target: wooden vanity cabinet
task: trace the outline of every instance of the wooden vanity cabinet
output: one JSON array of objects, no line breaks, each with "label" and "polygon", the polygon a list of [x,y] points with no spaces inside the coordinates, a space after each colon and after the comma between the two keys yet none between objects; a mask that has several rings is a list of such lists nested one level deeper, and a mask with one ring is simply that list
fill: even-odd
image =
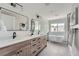
[{"label": "wooden vanity cabinet", "polygon": [[[31,54],[32,56],[36,55],[43,49],[47,46],[47,40],[46,36],[40,36],[42,37],[33,38],[35,39],[31,40]],[[34,41],[33,42],[33,40],[34,40]]]},{"label": "wooden vanity cabinet", "polygon": [[23,42],[17,43],[3,48],[0,48],[0,56],[35,56],[36,55],[43,49],[47,46],[47,40],[46,36],[39,36],[41,37],[32,38],[34,39],[27,40]]}]

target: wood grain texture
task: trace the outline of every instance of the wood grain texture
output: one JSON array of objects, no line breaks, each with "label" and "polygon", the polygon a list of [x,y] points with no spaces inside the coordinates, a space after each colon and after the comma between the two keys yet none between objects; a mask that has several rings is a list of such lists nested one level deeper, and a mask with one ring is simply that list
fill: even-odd
[{"label": "wood grain texture", "polygon": [[47,41],[45,36],[40,36],[42,37],[37,37],[30,40],[25,41],[14,44],[3,48],[0,48],[0,56],[34,56],[38,54],[38,52],[39,52],[47,45]]}]

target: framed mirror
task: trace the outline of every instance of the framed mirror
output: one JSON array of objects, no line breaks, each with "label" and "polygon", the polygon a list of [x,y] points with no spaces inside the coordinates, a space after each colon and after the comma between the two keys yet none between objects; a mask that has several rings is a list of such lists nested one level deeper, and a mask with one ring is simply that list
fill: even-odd
[{"label": "framed mirror", "polygon": [[6,28],[6,31],[27,31],[28,30],[29,20],[28,22],[28,17],[15,12],[7,9],[1,8],[0,13],[0,30],[4,30],[3,26],[4,27]]},{"label": "framed mirror", "polygon": [[31,22],[31,35],[33,35],[37,34],[37,36],[40,32],[40,21],[38,20],[32,19]]},{"label": "framed mirror", "polygon": [[33,18],[31,21],[31,35],[35,34],[34,33],[35,27],[35,22]]}]

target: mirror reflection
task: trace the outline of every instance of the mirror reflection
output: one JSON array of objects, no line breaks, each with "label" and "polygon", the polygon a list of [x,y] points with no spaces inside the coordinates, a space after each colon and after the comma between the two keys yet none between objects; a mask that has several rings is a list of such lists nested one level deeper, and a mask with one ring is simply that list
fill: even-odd
[{"label": "mirror reflection", "polygon": [[31,22],[31,35],[38,34],[40,33],[40,21],[38,20],[32,19]]},{"label": "mirror reflection", "polygon": [[27,31],[28,29],[28,24],[29,26],[28,22],[29,24],[28,17],[17,13],[9,10],[3,9],[1,9],[0,14],[1,15],[0,18],[0,30],[4,30],[4,26],[6,29],[6,31],[16,31],[14,30],[19,31]]}]

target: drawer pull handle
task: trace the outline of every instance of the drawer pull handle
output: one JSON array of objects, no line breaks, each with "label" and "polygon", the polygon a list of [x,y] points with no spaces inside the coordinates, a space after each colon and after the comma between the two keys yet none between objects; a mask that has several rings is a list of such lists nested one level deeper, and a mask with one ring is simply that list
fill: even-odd
[{"label": "drawer pull handle", "polygon": [[41,47],[38,47],[39,50]]},{"label": "drawer pull handle", "polygon": [[37,39],[40,40],[40,38]]},{"label": "drawer pull handle", "polygon": [[19,51],[22,52],[22,50]]},{"label": "drawer pull handle", "polygon": [[16,53],[19,54],[19,52]]},{"label": "drawer pull handle", "polygon": [[35,40],[36,39],[32,40],[35,41]]},{"label": "drawer pull handle", "polygon": [[33,53],[31,54],[33,54],[37,51],[33,51]]},{"label": "drawer pull handle", "polygon": [[33,45],[31,46],[33,46],[37,45],[35,44]]}]

